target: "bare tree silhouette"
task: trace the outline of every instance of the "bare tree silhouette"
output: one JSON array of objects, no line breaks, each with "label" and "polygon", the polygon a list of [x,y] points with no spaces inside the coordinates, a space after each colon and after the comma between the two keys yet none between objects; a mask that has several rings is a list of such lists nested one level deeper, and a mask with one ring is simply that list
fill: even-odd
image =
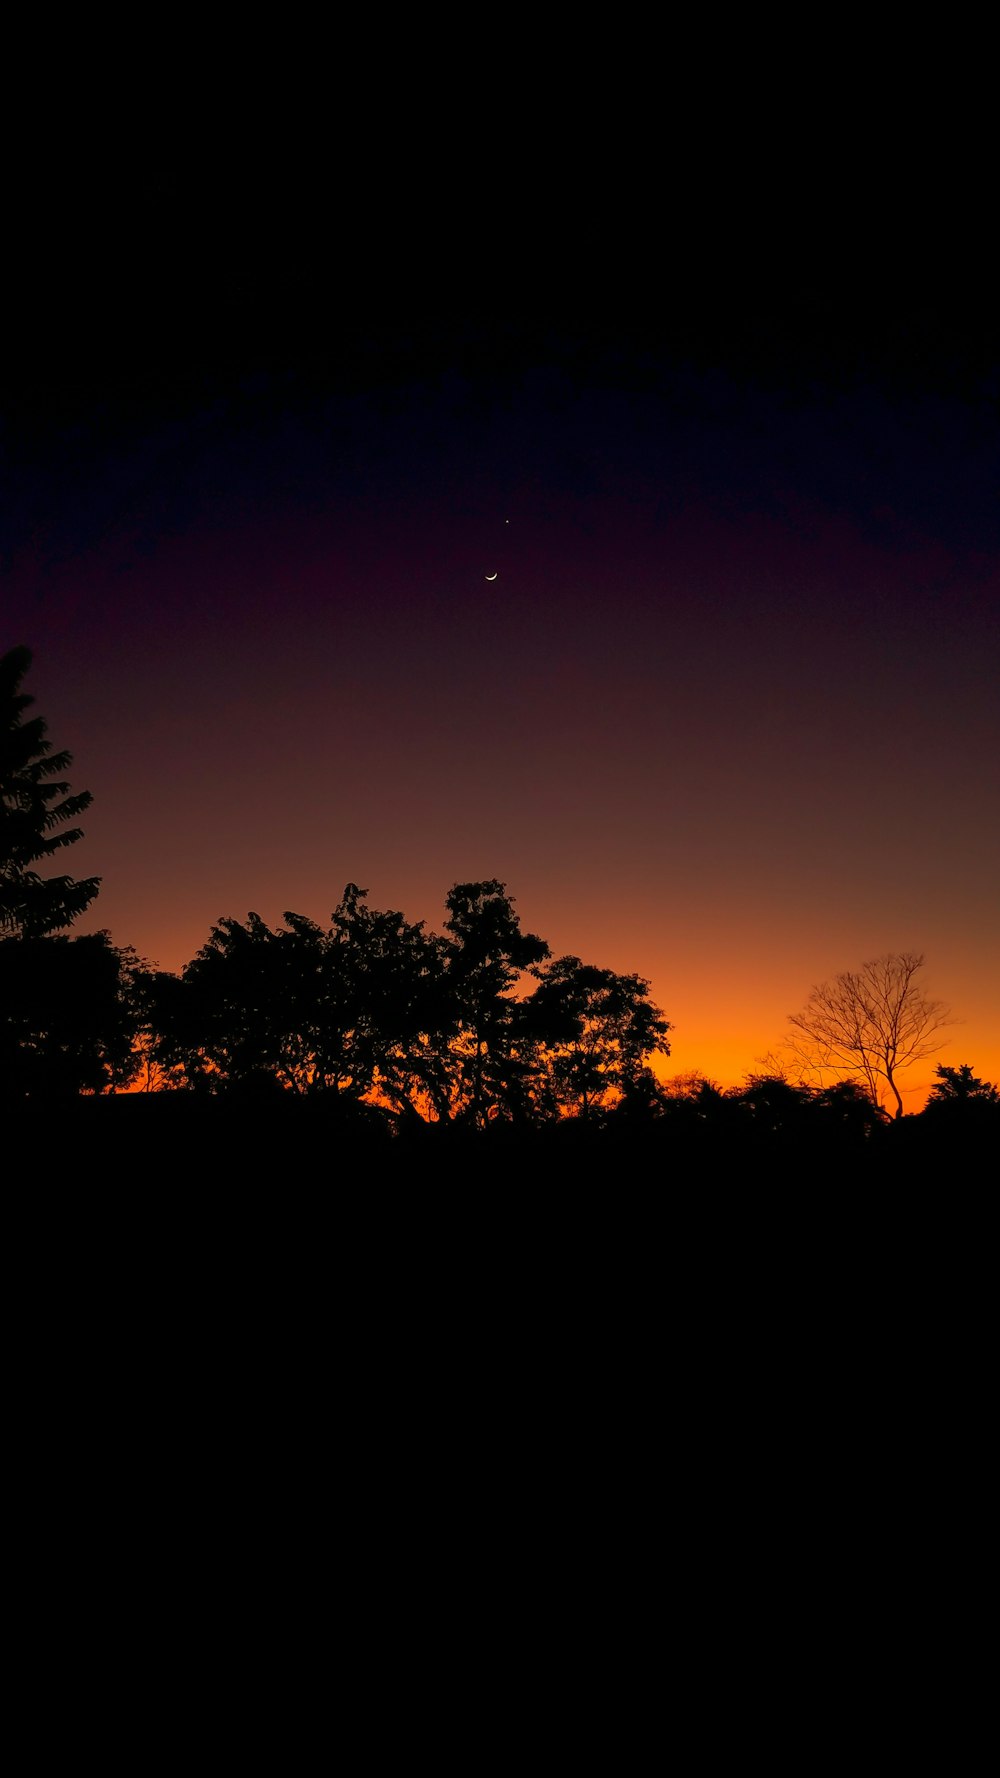
[{"label": "bare tree silhouette", "polygon": [[832,981],[813,988],[803,1012],[789,1016],[796,1035],[792,1047],[805,1067],[850,1076],[861,1076],[876,1103],[881,1103],[881,1082],[887,1085],[895,1101],[895,1118],[904,1115],[897,1079],[899,1072],[941,1048],[940,1032],[952,1021],[949,1009],[941,1002],[926,998],[915,978],[924,964],[924,956],[912,953],[891,953],[863,964],[859,971],[839,973]]}]

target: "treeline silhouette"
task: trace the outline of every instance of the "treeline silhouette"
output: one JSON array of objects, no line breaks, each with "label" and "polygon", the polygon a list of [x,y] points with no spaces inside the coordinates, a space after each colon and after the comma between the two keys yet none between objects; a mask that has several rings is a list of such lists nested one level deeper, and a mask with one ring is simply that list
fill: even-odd
[{"label": "treeline silhouette", "polygon": [[658,1090],[650,1059],[669,1052],[667,1023],[641,978],[553,955],[542,937],[524,932],[504,883],[490,880],[453,886],[442,936],[396,912],[370,909],[365,891],[349,883],[327,929],[293,911],[273,930],[257,915],[222,919],[180,976],[150,968],[103,932],[78,939],[24,934],[3,944],[7,1090],[33,1099],[135,1087],[238,1100],[335,1098],[344,1105],[374,1104],[390,1123],[453,1123],[481,1130],[498,1119],[526,1126],[572,1115],[593,1123],[620,1101],[640,1103]]},{"label": "treeline silhouette", "polygon": [[364,890],[349,884],[326,929],[294,912],[272,929],[257,915],[219,920],[204,946],[178,976],[149,967],[106,933],[10,937],[0,942],[0,1100],[9,1109],[70,1116],[111,1152],[212,1168],[314,1166],[354,1168],[376,1157],[405,1156],[432,1167],[495,1171],[515,1179],[522,1164],[577,1177],[605,1171],[690,1177],[692,1168],[725,1176],[875,1167],[897,1157],[937,1159],[982,1150],[984,1166],[1000,1132],[1000,1094],[966,1065],[937,1069],[937,1084],[922,1114],[891,1123],[864,1084],[849,1079],[817,1088],[763,1074],[725,1091],[697,1073],[664,1081],[652,1064],[669,1053],[669,1025],[642,978],[552,954],[545,940],[523,929],[504,883],[491,879],[452,887],[443,934],[369,906]]},{"label": "treeline silhouette", "polygon": [[[494,1162],[505,1177],[528,1157],[577,1176],[595,1169],[690,1176],[694,1166],[731,1176],[789,1164],[795,1170],[882,1164],[888,1156],[987,1156],[997,1146],[1000,1094],[966,1065],[942,1069],[923,1114],[889,1123],[874,1091],[880,1072],[897,1094],[888,1061],[861,1078],[814,1088],[768,1072],[726,1092],[699,1075],[664,1082],[653,1064],[669,1055],[669,1024],[643,978],[553,953],[544,938],[522,929],[513,898],[498,878],[455,884],[448,894],[443,933],[369,906],[366,891],[349,883],[326,928],[293,911],[273,930],[257,914],[220,920],[179,976],[151,967],[104,931],[71,938],[64,931],[98,895],[99,879],[41,878],[34,866],[81,837],[74,820],[90,803],[89,793],[72,794],[65,776],[70,754],[53,752],[42,719],[24,717],[33,700],[19,689],[31,655],[19,648],[0,658],[0,1102],[8,1128],[37,1132],[39,1118],[56,1117],[133,1165],[170,1165],[345,1167],[380,1152],[485,1169]],[[909,1020],[909,1055],[927,1054],[925,1039],[940,1024],[939,1007],[911,991],[921,957],[891,957],[865,967],[899,988],[894,1004]],[[820,1006],[829,1022],[832,992],[860,992],[866,978],[844,975]]]}]

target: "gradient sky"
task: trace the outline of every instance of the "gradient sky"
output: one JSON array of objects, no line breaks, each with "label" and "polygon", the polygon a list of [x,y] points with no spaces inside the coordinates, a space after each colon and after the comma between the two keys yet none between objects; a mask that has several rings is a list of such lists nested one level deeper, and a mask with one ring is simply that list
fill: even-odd
[{"label": "gradient sky", "polygon": [[[525,927],[584,960],[644,975],[674,1028],[667,1074],[698,1069],[729,1085],[779,1044],[814,983],[892,949],[926,953],[925,991],[950,1003],[959,1022],[939,1058],[1000,1079],[1000,551],[997,357],[990,328],[939,303],[856,302],[848,318],[829,294],[804,285],[742,307],[692,288],[638,311],[471,314],[459,301],[436,315],[324,309],[320,273],[304,305],[266,277],[228,330],[219,262],[207,309],[176,312],[177,276],[130,316],[105,308],[99,286],[56,349],[39,321],[8,392],[0,646],[25,643],[36,657],[27,687],[94,803],[66,869],[103,876],[103,891],[79,931],[103,927],[163,967],[180,969],[220,916],[295,910],[325,922],[347,882],[439,930],[452,882],[497,876],[509,885]],[[918,1109],[931,1078],[932,1061],[906,1075],[908,1109]]]}]

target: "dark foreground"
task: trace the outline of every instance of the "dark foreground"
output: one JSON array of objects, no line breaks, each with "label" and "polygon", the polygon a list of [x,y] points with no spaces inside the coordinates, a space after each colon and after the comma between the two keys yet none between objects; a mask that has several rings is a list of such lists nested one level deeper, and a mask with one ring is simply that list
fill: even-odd
[{"label": "dark foreground", "polygon": [[577,1118],[531,1129],[496,1123],[484,1130],[414,1123],[402,1127],[375,1107],[342,1105],[333,1099],[253,1101],[179,1093],[79,1098],[61,1105],[25,1105],[5,1110],[6,1150],[13,1179],[29,1176],[44,1188],[114,1184],[137,1192],[165,1185],[180,1193],[243,1193],[262,1188],[296,1196],[316,1190],[342,1201],[381,1187],[502,1188],[514,1197],[571,1193],[583,1186],[676,1199],[713,1185],[731,1191],[781,1183],[807,1191],[821,1182],[845,1190],[926,1184],[945,1192],[991,1179],[1000,1153],[1000,1106],[975,1107],[959,1115],[924,1115],[881,1126],[845,1118],[840,1124],[787,1110],[705,1116],[688,1104],[663,1117],[591,1125]]},{"label": "dark foreground", "polygon": [[[331,1662],[378,1722],[387,1672],[409,1671],[422,1650],[477,1699],[464,1668],[494,1669],[505,1689],[511,1648],[529,1653],[548,1689],[557,1652],[603,1687],[616,1649],[639,1689],[660,1700],[665,1662],[674,1688],[718,1710],[718,1674],[767,1658],[767,1707],[782,1721],[785,1693],[829,1672],[839,1687],[846,1622],[852,1671],[869,1634],[872,1682],[884,1689],[887,1610],[924,1629],[938,1586],[930,1527],[945,1523],[947,1569],[979,1574],[974,1492],[986,1462],[993,1288],[990,1163],[977,1140],[937,1137],[919,1122],[822,1152],[791,1131],[745,1134],[658,1124],[642,1129],[390,1133],[381,1119],[343,1120],[317,1104],[252,1108],[164,1096],[95,1100],[8,1123],[3,1218],[14,1448],[25,1501],[13,1523],[39,1522],[30,1550],[41,1636],[58,1598],[62,1629],[81,1649],[94,1643],[93,1600],[111,1603],[122,1626],[121,1672],[149,1668],[149,1621],[160,1622],[171,1685],[179,1636],[217,1686],[227,1658],[270,1697],[285,1649],[300,1685],[326,1698]],[[824,1618],[835,1650],[821,1655]]]}]

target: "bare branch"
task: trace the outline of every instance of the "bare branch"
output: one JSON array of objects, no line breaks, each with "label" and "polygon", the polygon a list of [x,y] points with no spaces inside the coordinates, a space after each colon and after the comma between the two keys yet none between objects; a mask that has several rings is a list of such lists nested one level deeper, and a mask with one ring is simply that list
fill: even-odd
[{"label": "bare branch", "polygon": [[801,1056],[812,1068],[844,1074],[861,1073],[876,1102],[880,1102],[880,1082],[886,1082],[896,1103],[895,1116],[902,1116],[902,1102],[896,1081],[898,1072],[942,1047],[938,1034],[952,1022],[949,1009],[941,1002],[925,998],[915,980],[925,961],[922,955],[900,952],[865,962],[859,972],[842,972],[831,982],[814,987],[802,1012],[789,1016],[792,1027],[800,1035],[792,1041]]}]

